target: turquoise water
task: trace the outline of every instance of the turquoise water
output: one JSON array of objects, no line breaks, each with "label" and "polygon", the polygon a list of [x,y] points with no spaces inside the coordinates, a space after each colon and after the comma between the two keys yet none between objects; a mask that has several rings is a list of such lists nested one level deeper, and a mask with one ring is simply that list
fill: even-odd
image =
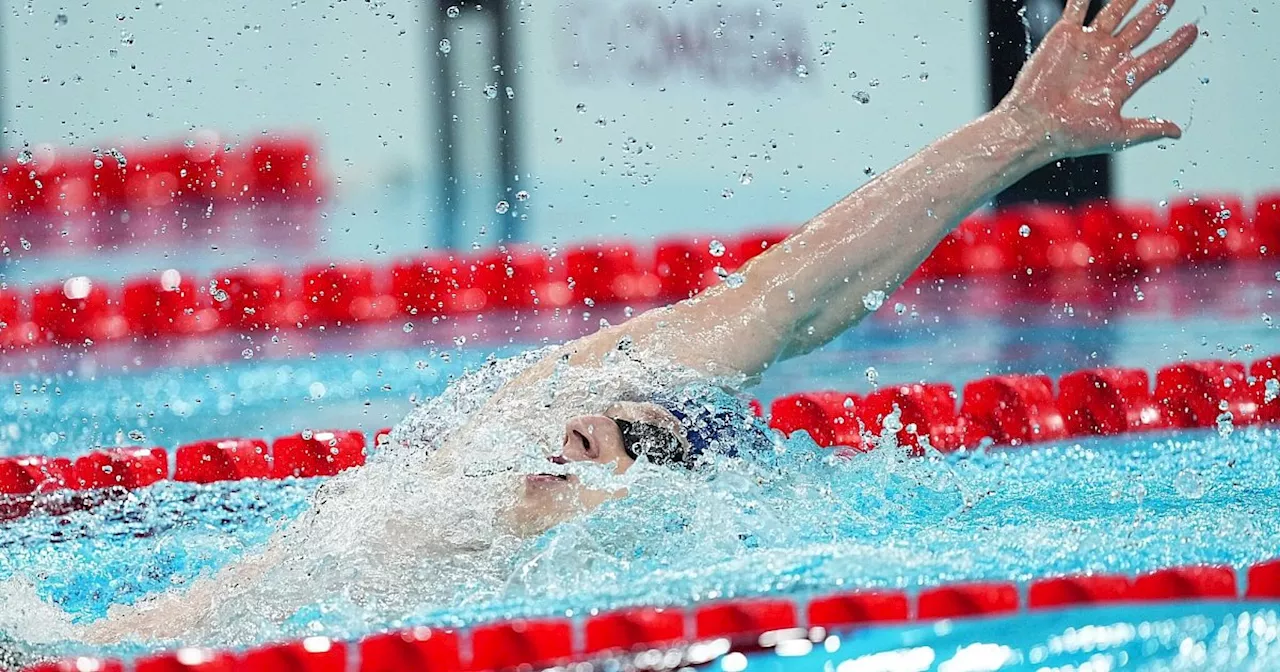
[{"label": "turquoise water", "polygon": [[[1210,431],[1096,439],[930,460],[908,459],[891,449],[844,461],[797,435],[766,462],[723,469],[708,478],[634,484],[630,496],[530,541],[512,541],[476,567],[438,567],[431,558],[400,558],[414,579],[430,578],[430,590],[414,587],[407,607],[327,593],[309,594],[285,619],[211,632],[209,642],[235,647],[317,633],[348,637],[408,623],[457,625],[516,615],[581,614],[590,609],[639,604],[690,604],[743,595],[810,595],[856,587],[916,588],[955,581],[993,579],[1023,582],[1046,575],[1093,571],[1133,574],[1170,565],[1210,562],[1242,567],[1280,555],[1280,429],[1241,428],[1224,436]],[[132,343],[87,354],[57,352],[7,359],[0,454],[79,454],[92,445],[165,445],[215,436],[278,436],[306,428],[359,427],[369,431],[393,424],[410,409],[410,399],[430,397],[489,353],[514,354],[540,335],[559,341],[583,328],[576,313],[568,321],[518,322],[495,315],[379,332],[260,336],[213,347],[197,341],[170,348]],[[1184,357],[1258,357],[1280,349],[1275,329],[1258,315],[1274,303],[1274,278],[1262,273],[1226,299],[1199,302],[1192,311],[1136,304],[1101,315],[1059,304],[1023,306],[1021,315],[984,312],[980,290],[962,288],[896,312],[892,298],[876,318],[814,355],[774,367],[757,393],[763,398],[798,389],[839,388],[865,392],[872,384],[923,379],[959,382],[997,371],[1061,372],[1095,365],[1156,366]],[[253,556],[270,536],[308,509],[315,481],[196,484],[166,483],[66,516],[39,515],[0,525],[0,587],[21,582],[82,624],[102,616],[108,607],[183,588],[241,557]],[[948,634],[914,627],[880,630],[855,640],[878,652],[913,646],[910,633],[930,631],[936,648],[992,640],[999,632],[1026,630],[1028,638],[1007,643],[1030,661],[1031,648],[1060,630],[1111,621],[1135,624],[1146,618],[1119,607],[1094,611],[957,625]],[[1187,617],[1150,610],[1186,636],[1245,608],[1189,604]],[[164,644],[143,641],[101,650],[65,641],[50,651],[134,653]],[[336,555],[315,564],[341,574],[359,563]],[[1148,284],[1143,304],[1163,295]],[[1259,311],[1239,310],[1251,300]]]}]

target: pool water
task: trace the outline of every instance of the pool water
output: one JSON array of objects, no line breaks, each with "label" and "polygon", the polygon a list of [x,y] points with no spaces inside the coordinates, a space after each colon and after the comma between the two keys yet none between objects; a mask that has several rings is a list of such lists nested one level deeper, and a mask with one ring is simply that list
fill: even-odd
[{"label": "pool water", "polygon": [[[503,539],[459,562],[401,554],[343,539],[306,563],[305,570],[358,579],[390,565],[402,569],[399,579],[349,592],[284,571],[271,593],[245,593],[223,607],[224,620],[203,624],[182,642],[237,647],[313,634],[350,637],[409,623],[459,625],[504,617],[560,614],[638,604],[684,604],[752,594],[804,596],[856,587],[916,588],[963,580],[1013,580],[1089,571],[1132,574],[1176,564],[1215,563],[1241,567],[1280,555],[1280,429],[1240,428],[1103,438],[917,460],[891,447],[843,460],[798,433],[765,462],[727,465],[705,477],[629,480],[630,496],[531,540]],[[279,436],[306,428],[357,427],[370,431],[396,423],[417,399],[438,395],[450,381],[491,354],[514,354],[542,337],[559,341],[612,313],[517,321],[500,316],[451,320],[370,338],[361,331],[248,337],[231,347],[184,341],[179,348],[133,344],[9,359],[0,454],[75,455],[94,445],[165,445],[219,436]],[[1250,358],[1280,350],[1274,326],[1259,315],[1274,312],[1274,277],[1262,270],[1233,285],[1240,295],[1210,297],[1190,310],[1144,303],[1177,292],[1177,276],[1146,283],[1143,302],[1131,296],[1104,312],[1059,304],[991,302],[990,285],[948,288],[896,310],[893,296],[876,318],[811,356],[778,365],[755,392],[762,398],[801,389],[866,390],[877,383],[922,380],[956,382],[1005,371],[1057,373],[1070,369],[1112,365],[1154,367],[1185,357]],[[41,652],[134,654],[174,642],[137,642],[102,648],[57,639],[67,619],[83,624],[149,595],[182,590],[237,559],[254,555],[269,537],[308,510],[316,481],[162,484],[66,516],[35,515],[0,526],[0,629],[20,639],[45,639]],[[923,626],[874,630],[849,640],[867,652],[909,648],[922,636],[938,651],[1017,630],[1027,637],[1007,642],[1030,665],[1033,648],[1068,627],[1163,618],[1175,632],[1191,632],[1253,607],[1186,605],[1187,614],[1105,610],[955,624],[945,633]],[[289,614],[276,619],[267,596],[288,596]]]}]

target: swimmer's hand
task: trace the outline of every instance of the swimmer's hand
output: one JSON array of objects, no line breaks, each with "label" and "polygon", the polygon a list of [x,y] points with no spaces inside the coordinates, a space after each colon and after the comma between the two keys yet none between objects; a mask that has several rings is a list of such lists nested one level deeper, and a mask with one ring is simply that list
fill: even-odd
[{"label": "swimmer's hand", "polygon": [[1174,64],[1195,42],[1198,28],[1193,24],[1183,25],[1170,38],[1140,54],[1134,53],[1150,36],[1171,10],[1175,0],[1153,0],[1127,23],[1123,21],[1138,0],[1111,0],[1088,26],[1083,23],[1090,0],[1069,0],[1061,20],[1053,27],[1019,75],[1009,95],[999,104],[1001,109],[1043,133],[1053,159],[1114,151],[1158,139],[1181,137],[1181,129],[1171,121],[1154,118],[1124,118],[1120,109],[1139,88]]}]

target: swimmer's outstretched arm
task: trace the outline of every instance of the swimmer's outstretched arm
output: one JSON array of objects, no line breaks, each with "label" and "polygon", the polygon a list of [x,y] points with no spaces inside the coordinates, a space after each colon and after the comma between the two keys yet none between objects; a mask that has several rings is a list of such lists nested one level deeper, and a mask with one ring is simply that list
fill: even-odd
[{"label": "swimmer's outstretched arm", "polygon": [[1140,54],[1133,53],[1165,18],[1173,0],[1154,0],[1125,24],[1124,20],[1138,0],[1112,0],[1087,27],[1084,22],[1089,0],[1069,0],[1063,15],[1022,70],[1011,92],[996,109],[941,139],[823,211],[785,241],[762,254],[741,269],[745,282],[736,288],[721,284],[673,307],[653,311],[569,345],[577,359],[599,356],[627,335],[635,343],[711,373],[734,371],[754,375],[780,359],[800,354],[824,344],[868,314],[862,298],[875,290],[887,293],[900,285],[941,239],[970,212],[1036,168],[1067,157],[1114,151],[1158,139],[1181,137],[1175,123],[1153,118],[1123,118],[1120,108],[1143,85],[1172,65],[1193,44],[1198,32],[1194,25],[1181,26],[1169,39]]}]

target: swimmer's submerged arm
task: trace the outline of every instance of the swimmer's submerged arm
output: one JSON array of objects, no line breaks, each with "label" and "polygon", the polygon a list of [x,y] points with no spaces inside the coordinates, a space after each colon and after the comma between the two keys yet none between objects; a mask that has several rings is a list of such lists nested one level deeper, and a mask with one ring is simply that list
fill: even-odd
[{"label": "swimmer's submerged arm", "polygon": [[863,299],[871,294],[870,304],[902,283],[947,232],[974,209],[1039,166],[1067,157],[1110,151],[1162,138],[1179,138],[1181,130],[1169,120],[1122,118],[1120,108],[1138,88],[1171,65],[1195,42],[1196,27],[1183,25],[1172,37],[1138,56],[1133,53],[1167,14],[1171,0],[1154,0],[1127,23],[1123,21],[1137,0],[1114,0],[1086,27],[1083,20],[1089,0],[1070,0],[1061,18],[1023,70],[1010,94],[996,109],[939,140],[826,209],[783,243],[758,256],[742,269],[745,282],[737,288],[722,284],[670,309],[643,315],[620,329],[685,363],[711,372],[727,369],[754,375],[776,360],[801,354],[827,342],[869,313]]}]

